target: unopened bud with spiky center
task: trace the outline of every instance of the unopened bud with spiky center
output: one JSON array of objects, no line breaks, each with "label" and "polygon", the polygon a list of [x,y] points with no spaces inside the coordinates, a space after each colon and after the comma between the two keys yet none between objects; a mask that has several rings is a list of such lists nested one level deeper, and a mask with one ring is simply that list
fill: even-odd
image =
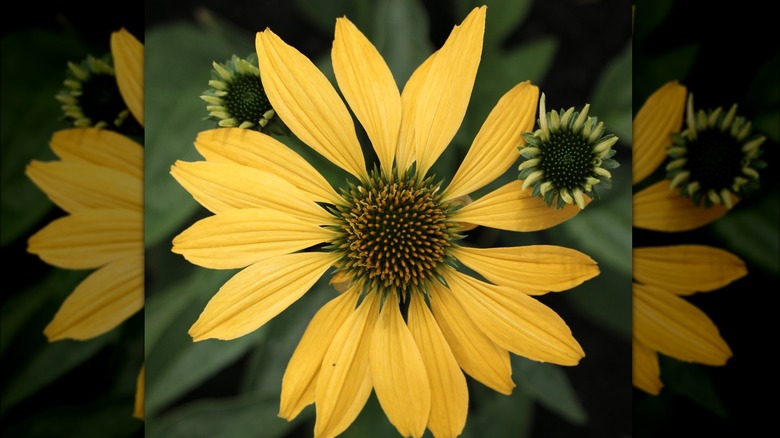
[{"label": "unopened bud with spiky center", "polygon": [[[220,127],[235,127],[247,129],[253,129],[263,132],[271,130],[273,121],[277,125],[281,123],[269,101],[263,87],[255,55],[251,55],[246,59],[233,55],[231,59],[224,63],[213,62],[212,78],[209,82],[210,89],[204,93],[200,98],[206,102],[210,118],[217,121]],[[274,132],[279,131],[279,125],[275,127]]]},{"label": "unopened bud with spiky center", "polygon": [[674,143],[667,148],[666,177],[671,181],[670,189],[680,189],[680,196],[689,196],[695,204],[708,208],[713,204],[722,204],[728,208],[732,208],[736,197],[741,197],[758,188],[759,178],[758,170],[764,168],[767,164],[760,159],[762,152],[760,147],[766,139],[762,135],[751,135],[751,123],[744,118],[736,115],[737,107],[735,103],[725,114],[721,107],[707,111],[702,110],[694,111],[693,97],[691,93],[687,102],[685,131],[671,134]]},{"label": "unopened bud with spiky center", "polygon": [[598,198],[594,187],[600,183],[602,187],[611,188],[611,175],[608,170],[619,166],[618,162],[610,158],[617,152],[612,148],[618,140],[616,136],[604,133],[604,125],[595,117],[588,116],[589,107],[587,103],[581,112],[577,112],[574,107],[565,110],[546,112],[545,97],[544,92],[540,98],[539,113],[539,126],[536,131],[523,134],[526,144],[519,147],[522,162],[519,167],[519,179],[523,180],[523,190],[531,186],[534,196],[543,197],[547,205],[559,209],[566,204],[576,204],[581,210],[586,206],[585,195],[593,199]]},{"label": "unopened bud with spiky center", "polygon": [[69,62],[63,89],[55,97],[61,104],[65,118],[71,120],[74,127],[90,127],[110,129],[126,135],[139,135],[143,132],[141,127],[132,116],[120,93],[110,54],[98,59],[90,55],[80,63]]}]

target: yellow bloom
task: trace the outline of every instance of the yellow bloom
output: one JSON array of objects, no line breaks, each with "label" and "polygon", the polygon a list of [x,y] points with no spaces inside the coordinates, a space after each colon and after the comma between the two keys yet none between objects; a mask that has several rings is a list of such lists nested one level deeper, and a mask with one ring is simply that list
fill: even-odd
[{"label": "yellow bloom", "polygon": [[[171,172],[178,182],[215,215],[199,221],[174,239],[173,250],[197,265],[215,269],[243,268],[216,293],[189,332],[194,340],[235,338],[256,330],[302,296],[331,267],[337,268],[333,281],[346,289],[315,314],[289,363],[282,384],[280,416],[292,420],[307,404],[316,403],[315,436],[336,436],[354,421],[373,390],[390,421],[403,436],[421,436],[427,426],[435,436],[457,436],[465,425],[469,396],[463,371],[492,389],[508,395],[513,389],[509,352],[536,360],[575,366],[585,355],[562,318],[531,296],[568,289],[598,274],[596,262],[574,250],[552,246],[475,249],[457,244],[464,223],[518,231],[540,230],[562,222],[580,211],[574,204],[554,212],[515,181],[471,203],[465,197],[501,175],[516,161],[523,134],[532,127],[539,90],[526,81],[508,91],[490,114],[446,190],[425,174],[454,137],[465,113],[481,54],[486,8],[476,9],[453,31],[444,46],[419,67],[400,94],[386,62],[362,33],[345,17],[337,20],[332,58],[338,86],[369,137],[381,164],[378,169],[368,172],[349,111],[323,74],[305,57],[269,30],[257,34],[257,51],[264,88],[279,117],[296,136],[356,179],[337,192],[308,162],[279,142],[259,132],[231,128],[202,132],[194,143],[206,162],[177,162]],[[482,275],[488,283],[457,270],[459,262]]]},{"label": "yellow bloom", "polygon": [[[32,236],[28,242],[28,250],[50,264],[64,269],[96,269],[69,295],[44,331],[49,341],[68,339],[84,340],[96,337],[112,329],[140,310],[144,303],[143,232],[143,147],[131,139],[115,132],[93,128],[77,128],[54,132],[50,145],[60,160],[49,162],[31,161],[25,173],[56,204],[68,214],[52,222]],[[112,34],[111,44],[120,91],[134,117],[143,125],[143,45],[123,29]],[[142,385],[139,390],[142,399]]]},{"label": "yellow bloom", "polygon": [[[747,271],[743,262],[733,254],[717,248],[698,245],[678,245],[637,248],[633,250],[633,385],[644,391],[657,396],[662,387],[658,358],[658,352],[683,361],[712,365],[724,365],[732,353],[716,326],[705,313],[681,297],[698,292],[707,292],[720,288],[745,275]],[[671,133],[681,129],[687,89],[675,81],[666,84],[649,97],[634,119],[633,128],[634,153],[633,174],[635,185],[651,174],[664,162],[667,146],[672,144]],[[707,209],[700,208],[688,198],[679,196],[679,189],[670,190],[668,180],[661,180],[633,196],[634,226],[659,231],[683,231],[701,227],[724,215],[728,210],[726,206],[717,204]]]}]

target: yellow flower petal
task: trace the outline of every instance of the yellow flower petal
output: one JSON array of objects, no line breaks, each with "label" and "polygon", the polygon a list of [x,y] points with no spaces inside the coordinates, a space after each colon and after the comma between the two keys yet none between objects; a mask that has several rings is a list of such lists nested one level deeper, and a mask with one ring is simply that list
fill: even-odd
[{"label": "yellow flower petal", "polygon": [[120,259],[101,268],[91,274],[79,284],[63,303],[53,319],[45,328],[44,333],[50,342],[65,339],[87,340],[103,334],[114,328],[141,309],[144,303],[144,283],[143,257],[138,254]]},{"label": "yellow flower petal", "polygon": [[658,395],[663,385],[660,379],[660,371],[657,353],[651,350],[640,342],[634,339],[632,345],[632,381],[634,386],[652,395]]},{"label": "yellow flower petal", "polygon": [[336,259],[332,253],[308,252],[285,255],[271,258],[247,267],[225,283],[209,302],[189,332],[195,342],[212,338],[227,340],[240,337],[259,328],[299,299],[320,278]]},{"label": "yellow flower petal", "polygon": [[383,172],[387,175],[391,173],[401,122],[401,100],[397,85],[390,70],[381,55],[371,43],[347,18],[337,18],[332,55],[333,68],[341,92],[365,130],[379,158]]},{"label": "yellow flower petal", "polygon": [[336,203],[341,199],[324,177],[310,164],[297,153],[272,137],[253,130],[234,128],[222,128],[200,132],[197,137],[195,146],[200,154],[209,162],[233,163],[250,167],[273,174],[288,181],[302,191],[312,200],[318,202]]},{"label": "yellow flower petal", "polygon": [[[513,181],[469,204],[451,216],[452,221],[471,223],[484,226],[512,231],[525,232],[543,230],[559,224],[575,216],[581,211],[579,207],[573,204],[568,204],[559,210],[548,207],[542,198],[532,196],[531,190],[522,190],[522,181]],[[590,203],[590,199],[586,197],[586,203]]]},{"label": "yellow flower petal", "polygon": [[565,322],[552,310],[532,297],[510,289],[482,282],[474,278],[451,269],[447,269],[441,273],[449,285],[453,294],[463,307],[469,310],[469,315],[478,327],[499,346],[519,355],[541,362],[550,362],[562,365],[576,365],[584,355],[582,348],[574,338]]},{"label": "yellow flower petal", "polygon": [[720,335],[716,326],[704,312],[678,296],[654,287],[634,283],[633,288],[633,316],[634,336],[649,348],[680,360],[711,365],[724,365],[732,355],[730,348]]},{"label": "yellow flower petal", "polygon": [[284,212],[308,223],[317,225],[330,223],[331,216],[293,185],[278,176],[244,166],[228,163],[195,162],[193,163],[177,161],[176,165],[172,166],[171,173],[178,182],[203,206],[214,213],[218,213],[233,209],[254,208],[268,208]]},{"label": "yellow flower petal", "polygon": [[632,182],[635,184],[651,174],[663,161],[666,156],[666,146],[673,144],[669,134],[681,130],[685,106],[686,88],[675,81],[666,84],[651,95],[640,109],[634,119],[633,124],[633,139]]},{"label": "yellow flower petal", "polygon": [[83,210],[73,214],[54,220],[31,237],[28,242],[28,251],[39,256],[43,260],[52,265],[70,269],[83,269],[96,268],[123,258],[129,255],[140,257],[143,251],[143,215],[139,212],[124,210]]},{"label": "yellow flower petal", "polygon": [[633,225],[638,228],[656,231],[678,232],[691,230],[705,225],[723,216],[729,211],[724,205],[716,204],[707,209],[694,205],[690,197],[679,197],[679,189],[669,190],[669,181],[662,180],[641,191],[633,196]]},{"label": "yellow flower petal", "polygon": [[425,174],[451,141],[460,126],[466,111],[475,79],[481,55],[484,32],[486,7],[475,8],[460,25],[454,28],[446,42],[433,59],[424,81],[415,100],[414,121],[414,141],[419,174]]},{"label": "yellow flower petal", "polygon": [[283,121],[298,138],[338,166],[362,179],[367,176],[364,158],[355,131],[352,119],[346,107],[328,80],[311,61],[294,48],[288,45],[270,30],[257,33],[256,45],[262,81],[266,94],[274,109]]},{"label": "yellow flower petal", "polygon": [[342,327],[349,316],[354,312],[359,294],[352,291],[341,294],[322,307],[313,317],[307,327],[287,366],[282,382],[281,398],[279,416],[288,420],[294,419],[304,407],[315,401],[315,387],[324,356],[337,332]]},{"label": "yellow flower petal", "polygon": [[424,300],[421,294],[411,294],[411,301],[408,313],[408,326],[414,340],[420,352],[427,374],[431,390],[431,408],[427,426],[436,437],[455,437],[460,435],[465,425],[468,412],[468,390],[465,378],[446,340]]},{"label": "yellow flower petal", "polygon": [[111,49],[119,91],[125,103],[136,120],[143,126],[144,122],[144,46],[131,34],[123,28],[111,34]]},{"label": "yellow flower petal", "polygon": [[369,367],[375,392],[382,408],[390,421],[402,436],[421,437],[426,427],[431,407],[431,397],[430,384],[421,355],[409,330],[402,317],[396,295],[391,293],[387,295],[372,335],[369,351]]},{"label": "yellow flower petal", "polygon": [[481,331],[454,297],[452,291],[435,282],[431,286],[430,302],[433,314],[448,344],[460,367],[473,378],[496,391],[507,395],[511,393],[515,385],[511,377],[512,372],[509,356],[507,350],[500,348]]},{"label": "yellow flower petal", "polygon": [[570,289],[599,274],[597,263],[586,255],[575,250],[563,247],[542,245],[529,246],[481,249],[465,247],[457,247],[452,252],[463,264],[476,271],[494,284],[511,287],[531,295],[539,295],[552,291],[561,291]]},{"label": "yellow flower petal", "polygon": [[143,188],[142,181],[119,171],[86,163],[31,161],[26,170],[27,175],[57,205],[64,210],[71,213],[87,209],[115,209],[141,211],[143,206]]},{"label": "yellow flower petal", "polygon": [[369,397],[372,389],[371,376],[369,369],[369,352],[372,335],[379,312],[380,299],[377,294],[372,293],[367,295],[358,308],[352,312],[335,335],[324,357],[317,381],[315,392],[316,417],[314,435],[323,438],[336,436],[345,430],[359,414]]},{"label": "yellow flower petal", "polygon": [[128,137],[109,130],[92,128],[78,128],[58,131],[53,134],[50,143],[53,151],[64,161],[72,162],[89,163],[117,170],[140,180],[143,176],[143,147]]},{"label": "yellow flower petal", "polygon": [[525,144],[522,134],[533,129],[539,91],[537,87],[526,81],[515,86],[500,99],[484,123],[451,183],[447,189],[445,197],[449,199],[469,194],[491,182],[504,173],[519,157],[518,146]]},{"label": "yellow flower petal", "polygon": [[144,367],[142,364],[139,374],[137,378],[137,383],[133,413],[133,417],[143,420],[144,418],[144,400],[145,376]]},{"label": "yellow flower petal", "polygon": [[333,236],[332,232],[320,227],[306,223],[285,213],[267,209],[241,209],[226,211],[199,221],[173,239],[172,252],[183,255],[191,263],[213,269],[225,269],[242,268],[270,257],[287,254],[313,246],[327,240]]},{"label": "yellow flower petal", "polygon": [[634,248],[633,252],[634,278],[640,283],[656,286],[679,295],[686,295],[701,291],[710,291],[718,289],[747,274],[744,262],[730,252],[717,248],[700,245],[677,245],[669,246]]},{"label": "yellow flower petal", "polygon": [[404,171],[408,169],[416,159],[415,130],[415,114],[423,85],[436,55],[436,51],[428,57],[412,74],[405,85],[401,96],[402,112],[402,118],[399,139],[396,151],[396,163],[397,167],[400,171]]}]

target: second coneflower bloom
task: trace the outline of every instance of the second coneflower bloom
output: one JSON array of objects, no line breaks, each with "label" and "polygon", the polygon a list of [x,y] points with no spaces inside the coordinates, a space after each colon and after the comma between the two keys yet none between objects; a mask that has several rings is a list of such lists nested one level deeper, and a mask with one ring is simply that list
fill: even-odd
[{"label": "second coneflower bloom", "polygon": [[[456,436],[463,430],[468,410],[468,394],[464,372],[504,395],[513,390],[509,352],[540,361],[574,366],[585,355],[563,319],[532,296],[569,289],[598,274],[596,263],[584,254],[563,247],[537,246],[478,249],[460,245],[461,232],[472,224],[516,231],[540,230],[562,222],[580,211],[573,205],[554,212],[515,181],[471,203],[467,196],[505,172],[518,158],[517,146],[534,121],[538,89],[523,82],[503,96],[487,119],[451,182],[445,187],[427,172],[455,135],[465,113],[482,51],[485,7],[475,9],[452,33],[442,48],[420,65],[400,94],[387,64],[366,37],[346,18],[337,20],[332,59],[341,92],[366,131],[380,163],[368,172],[350,113],[334,88],[312,62],[269,30],[257,34],[257,51],[264,88],[278,116],[297,137],[354,178],[337,191],[302,157],[269,136],[250,130],[220,129],[201,133],[195,143],[206,162],[177,162],[171,173],[213,216],[203,219],[175,238],[173,251],[202,266],[217,269],[243,268],[216,293],[189,332],[195,340],[236,338],[257,329],[302,297],[323,274],[334,269],[333,283],[342,291],[315,314],[289,363],[282,384],[280,416],[292,420],[307,404],[316,403],[315,436],[335,436],[345,430],[359,414],[373,389],[387,417],[402,435],[420,437],[428,427],[435,436]],[[458,269],[462,263],[485,278],[481,280]]]}]

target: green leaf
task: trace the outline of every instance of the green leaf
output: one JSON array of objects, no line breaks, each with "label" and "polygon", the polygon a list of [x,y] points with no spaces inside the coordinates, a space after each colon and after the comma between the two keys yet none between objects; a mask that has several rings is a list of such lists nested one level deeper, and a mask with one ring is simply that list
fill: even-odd
[{"label": "green leaf", "polygon": [[370,30],[368,27],[371,23],[373,2],[358,0],[336,0],[313,2],[305,0],[295,0],[294,4],[298,12],[313,25],[326,35],[333,35],[335,27],[336,18],[343,16],[347,16],[364,34],[370,34]]},{"label": "green leaf", "polygon": [[754,113],[752,120],[754,127],[754,131],[762,133],[775,142],[780,141],[780,110],[777,109],[780,102],[780,82],[777,77],[780,77],[780,54],[776,54],[758,71],[744,102],[753,108]]},{"label": "green leaf", "polygon": [[568,421],[576,425],[587,424],[588,416],[562,368],[557,365],[537,362],[513,355],[512,360],[513,367],[516,371],[515,376],[519,390],[524,392],[550,410],[560,415]]},{"label": "green leaf", "polygon": [[656,56],[637,56],[633,61],[633,83],[637,85],[633,87],[634,100],[633,104],[635,112],[652,93],[668,81],[677,80],[683,82],[694,64],[699,50],[698,44],[688,44]]},{"label": "green leaf", "polygon": [[728,417],[726,409],[715,390],[713,383],[706,371],[702,366],[695,364],[681,362],[667,357],[663,355],[659,355],[659,359],[661,368],[661,377],[667,389],[675,393],[688,398],[703,407],[724,418]]},{"label": "green leaf", "polygon": [[634,38],[637,42],[637,44],[643,40],[664,21],[670,12],[674,4],[674,0],[636,0]]},{"label": "green leaf", "polygon": [[533,401],[522,391],[515,390],[510,396],[494,393],[481,398],[482,403],[475,412],[470,412],[462,438],[491,437],[507,437],[522,438],[530,436],[530,431],[533,424]]},{"label": "green leaf", "polygon": [[533,3],[531,0],[484,0],[480,1],[470,0],[457,0],[456,5],[457,16],[456,20],[463,20],[473,8],[485,5],[487,6],[485,37],[485,45],[500,45],[507,36],[521,25],[530,11]]},{"label": "green leaf", "polygon": [[233,53],[243,56],[254,51],[254,39],[247,36],[245,45],[239,46],[233,43],[234,38],[227,37],[211,28],[205,29],[186,23],[176,23],[154,27],[146,33],[145,67],[147,76],[156,80],[147,81],[145,97],[146,118],[145,133],[146,137],[145,178],[145,240],[147,246],[154,245],[177,230],[197,209],[198,205],[191,197],[170,175],[170,167],[178,160],[191,161],[201,159],[192,145],[199,131],[215,128],[214,122],[205,119],[208,115],[205,104],[199,97],[208,87],[212,62],[228,59]]},{"label": "green leaf", "polygon": [[749,206],[737,205],[734,210],[712,224],[713,231],[727,244],[729,249],[753,264],[776,275],[780,273],[777,256],[780,251],[780,237],[777,232],[780,221],[780,206],[777,201],[780,196],[779,190],[774,190],[765,194],[759,202]]},{"label": "green leaf", "polygon": [[144,423],[131,416],[132,399],[110,399],[88,404],[72,404],[62,405],[42,412],[38,412],[16,424],[4,429],[5,436],[43,437],[118,438],[130,437],[142,435]]},{"label": "green leaf", "polygon": [[285,436],[304,419],[310,416],[311,410],[304,411],[295,421],[289,422],[277,416],[279,404],[278,399],[263,398],[255,396],[198,401],[188,404],[147,423],[146,432],[149,437],[216,437],[247,438],[260,436],[270,438]]},{"label": "green leaf", "polygon": [[0,82],[3,87],[0,102],[0,144],[2,195],[0,214],[0,245],[5,246],[30,231],[54,206],[51,202],[29,179],[24,172],[31,159],[48,160],[56,158],[49,148],[49,140],[55,130],[66,128],[67,124],[62,119],[61,105],[53,98],[62,87],[68,60],[78,61],[88,54],[82,42],[71,35],[45,30],[32,30],[10,34],[3,37],[0,43],[4,61],[0,67]]},{"label": "green leaf", "polygon": [[615,133],[624,144],[631,144],[632,128],[632,119],[631,115],[632,105],[632,48],[630,42],[625,50],[614,58],[603,71],[592,95],[591,106],[591,114],[597,116],[605,125],[607,133]]},{"label": "green leaf", "polygon": [[581,314],[606,329],[621,336],[625,339],[631,339],[632,331],[632,313],[631,276],[626,273],[616,271],[608,267],[601,267],[600,275],[579,286],[575,290],[565,293],[565,298],[571,302],[573,307]]},{"label": "green leaf", "polygon": [[374,19],[373,34],[371,40],[377,49],[381,53],[392,72],[400,90],[401,90],[415,69],[434,51],[428,37],[429,31],[426,10],[420,2],[412,1],[380,0],[374,8]]}]

